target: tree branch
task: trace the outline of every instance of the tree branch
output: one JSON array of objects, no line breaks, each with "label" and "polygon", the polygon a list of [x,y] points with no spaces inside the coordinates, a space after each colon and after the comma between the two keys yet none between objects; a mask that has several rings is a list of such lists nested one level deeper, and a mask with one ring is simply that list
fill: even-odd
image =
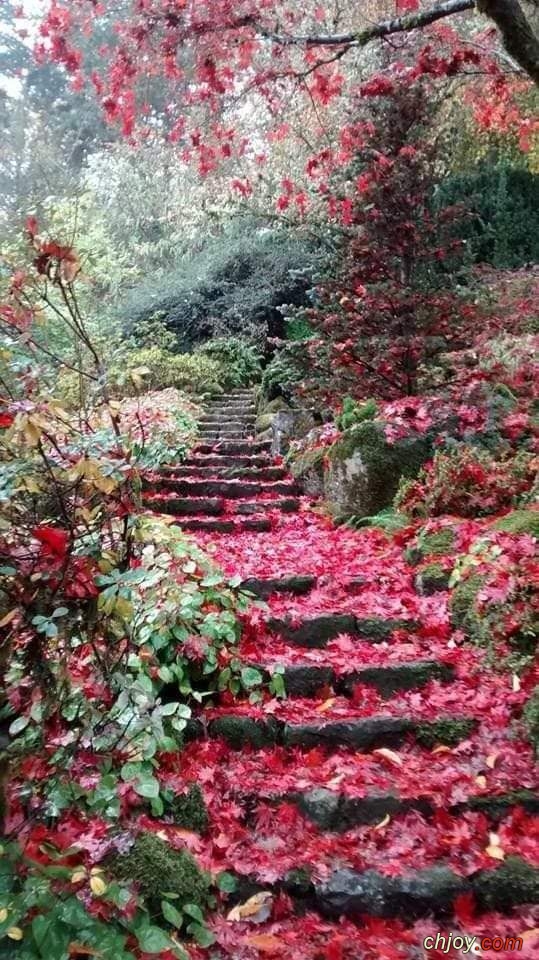
[{"label": "tree branch", "polygon": [[418,13],[414,13],[380,22],[369,27],[364,30],[338,34],[305,35],[301,36],[271,33],[258,28],[259,32],[266,38],[281,45],[326,46],[363,46],[375,39],[380,39],[395,33],[404,32],[428,26],[440,19],[471,9],[475,6],[475,0],[445,0],[431,9]]},{"label": "tree branch", "polygon": [[539,39],[534,32],[520,5],[518,0],[478,0],[477,6],[479,10],[485,13],[495,22],[501,33],[506,51],[523,69],[534,82],[539,86]]}]

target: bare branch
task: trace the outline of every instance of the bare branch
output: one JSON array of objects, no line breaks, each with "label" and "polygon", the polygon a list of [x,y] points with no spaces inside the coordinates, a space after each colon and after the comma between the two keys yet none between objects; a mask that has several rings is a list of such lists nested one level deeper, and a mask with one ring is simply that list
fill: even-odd
[{"label": "bare branch", "polygon": [[476,0],[446,0],[431,9],[383,21],[373,25],[361,31],[356,31],[339,34],[301,35],[281,34],[268,32],[258,27],[258,31],[266,38],[281,45],[316,46],[363,46],[375,39],[381,39],[392,34],[409,31],[427,26],[439,20],[473,8]]}]

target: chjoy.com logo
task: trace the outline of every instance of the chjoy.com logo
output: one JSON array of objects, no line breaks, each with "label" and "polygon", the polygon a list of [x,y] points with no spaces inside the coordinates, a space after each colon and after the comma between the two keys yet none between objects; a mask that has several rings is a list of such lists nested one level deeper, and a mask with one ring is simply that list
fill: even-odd
[{"label": "chjoy.com logo", "polygon": [[463,955],[480,956],[487,952],[492,951],[496,952],[521,951],[523,947],[523,939],[519,937],[503,937],[499,936],[491,937],[455,934],[451,933],[447,934],[438,933],[437,935],[431,935],[426,937],[423,942],[425,950],[448,954],[450,950],[457,951]]}]

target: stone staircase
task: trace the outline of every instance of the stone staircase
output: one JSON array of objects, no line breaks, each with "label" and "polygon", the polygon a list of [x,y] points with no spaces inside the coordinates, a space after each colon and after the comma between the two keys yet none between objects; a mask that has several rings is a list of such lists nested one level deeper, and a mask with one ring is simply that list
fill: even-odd
[{"label": "stone staircase", "polygon": [[[285,612],[272,613],[271,603],[280,598],[294,604],[317,595],[320,576],[305,571],[280,577],[245,576],[241,587],[270,604],[258,638],[242,640],[239,657],[269,679],[279,672],[288,698],[275,703],[270,714],[244,700],[211,709],[188,725],[186,750],[203,751],[203,744],[216,739],[249,758],[275,757],[276,770],[291,764],[284,787],[276,774],[274,789],[260,794],[260,773],[251,780],[245,771],[232,789],[224,774],[233,761],[228,753],[214,762],[213,779],[231,794],[244,830],[250,830],[253,850],[261,843],[253,821],[253,809],[263,802],[278,811],[294,805],[312,829],[337,834],[370,823],[383,830],[387,821],[416,811],[443,833],[441,810],[452,816],[479,810],[492,830],[517,808],[529,815],[539,813],[532,774],[521,776],[521,792],[504,789],[504,781],[489,767],[492,786],[472,750],[458,757],[463,787],[454,794],[441,777],[432,785],[432,772],[462,741],[475,743],[488,755],[490,733],[474,715],[464,683],[451,663],[429,655],[427,643],[416,653],[409,641],[421,629],[416,617],[360,616],[338,609],[292,618]],[[271,458],[271,444],[255,437],[256,405],[253,391],[236,390],[209,403],[200,422],[200,441],[188,459],[147,484],[145,502],[153,510],[175,516],[182,529],[195,532],[206,543],[206,534],[259,537],[282,523],[285,538],[287,515],[303,514],[299,490],[282,465]],[[400,917],[412,921],[418,917],[451,917],[457,898],[471,894],[479,911],[507,911],[520,904],[539,903],[539,871],[524,858],[513,860],[502,855],[461,876],[441,858],[425,867],[398,872],[396,865],[357,870],[338,858],[324,876],[300,877],[292,872],[274,886],[290,896],[299,909],[312,909],[327,917]],[[347,792],[346,777],[309,785],[304,774],[294,782],[294,759],[309,757],[313,751],[320,766],[337,756],[352,779],[375,767],[387,788],[370,788],[366,777],[364,790]],[[424,687],[432,683],[455,690],[452,709],[431,720],[421,710]],[[344,670],[334,665],[334,644],[345,634],[358,650]],[[411,761],[418,772],[416,788],[400,793],[401,766]],[[371,692],[381,698],[378,713],[362,716],[361,696],[368,700]],[[269,887],[252,878],[238,892],[237,899]],[[363,589],[364,581],[351,578],[347,588],[352,596]],[[374,655],[379,647],[393,652],[386,660]],[[298,703],[303,709],[301,720],[294,713]],[[393,753],[403,749],[408,762]]]}]

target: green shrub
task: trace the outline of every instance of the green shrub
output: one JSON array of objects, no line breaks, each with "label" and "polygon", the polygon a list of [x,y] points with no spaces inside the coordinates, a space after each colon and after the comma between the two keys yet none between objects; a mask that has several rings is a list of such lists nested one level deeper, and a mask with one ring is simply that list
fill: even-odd
[{"label": "green shrub", "polygon": [[209,341],[196,350],[194,356],[208,358],[219,364],[224,372],[225,376],[223,387],[227,388],[250,386],[259,381],[262,375],[261,356],[257,347],[250,341],[234,337],[221,337]]},{"label": "green shrub", "polygon": [[203,355],[173,354],[156,346],[130,352],[123,361],[110,369],[110,378],[116,395],[130,396],[148,390],[172,387],[196,395],[222,392],[225,372],[222,366],[215,360]]},{"label": "green shrub", "polygon": [[378,410],[376,402],[373,398],[361,403],[357,403],[352,397],[348,396],[343,399],[342,411],[336,421],[340,430],[345,430],[353,426],[366,420],[372,420],[377,416]]},{"label": "green shrub", "polygon": [[299,340],[284,347],[277,352],[265,369],[262,379],[262,394],[270,400],[282,395],[288,396],[292,395],[296,386],[302,381],[304,374],[304,367],[300,351],[304,346]]},{"label": "green shrub", "polygon": [[464,199],[470,215],[459,223],[459,236],[467,242],[468,250],[476,262],[486,262],[498,267],[518,267],[530,262],[539,262],[539,176],[520,166],[513,165],[505,159],[495,162],[489,156],[469,172],[448,178],[440,188],[437,200],[442,207],[454,202],[460,202]]},{"label": "green shrub", "polygon": [[166,805],[166,811],[170,814],[177,825],[183,828],[203,834],[207,831],[209,824],[209,817],[203,794],[199,785],[195,783],[191,785],[187,793],[165,797]]},{"label": "green shrub", "polygon": [[284,338],[286,334],[284,317],[281,308],[288,305],[299,306],[305,303],[318,257],[316,244],[297,233],[283,229],[271,229],[252,218],[236,222],[218,237],[209,239],[204,248],[184,257],[173,267],[151,275],[132,289],[123,312],[123,322],[130,333],[135,330],[142,320],[159,312],[163,314],[168,329],[176,335],[180,351],[187,350],[213,336],[251,336],[262,342],[267,336]]}]

